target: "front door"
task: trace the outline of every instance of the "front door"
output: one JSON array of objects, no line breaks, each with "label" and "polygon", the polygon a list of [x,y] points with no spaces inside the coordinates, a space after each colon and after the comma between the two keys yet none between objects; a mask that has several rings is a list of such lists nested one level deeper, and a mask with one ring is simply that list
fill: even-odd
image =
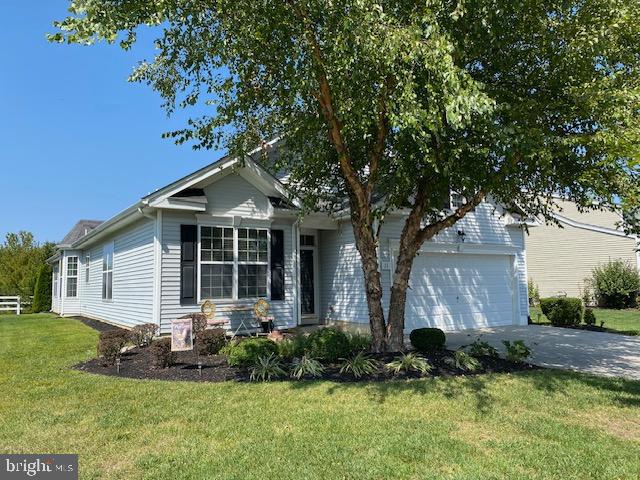
[{"label": "front door", "polygon": [[300,267],[301,277],[301,309],[302,315],[315,315],[315,296],[314,273],[314,249],[306,249],[302,248],[300,252],[301,263]]}]

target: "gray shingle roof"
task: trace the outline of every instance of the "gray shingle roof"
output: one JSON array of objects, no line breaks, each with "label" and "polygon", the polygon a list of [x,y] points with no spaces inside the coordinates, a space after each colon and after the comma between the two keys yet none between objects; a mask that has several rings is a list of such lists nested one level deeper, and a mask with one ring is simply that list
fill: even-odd
[{"label": "gray shingle roof", "polygon": [[72,244],[81,238],[86,235],[103,222],[96,220],[79,220],[75,225],[66,235],[63,239],[57,246],[68,246]]}]

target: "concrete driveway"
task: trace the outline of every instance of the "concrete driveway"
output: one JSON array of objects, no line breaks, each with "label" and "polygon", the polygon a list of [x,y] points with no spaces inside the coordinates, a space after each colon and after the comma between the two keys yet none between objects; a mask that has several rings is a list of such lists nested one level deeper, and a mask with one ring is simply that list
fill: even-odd
[{"label": "concrete driveway", "polygon": [[532,349],[532,356],[529,361],[534,364],[546,367],[572,370],[604,376],[621,377],[640,381],[640,337],[536,325],[487,328],[454,332],[447,332],[447,348],[454,349],[471,343],[477,338],[490,343],[500,351],[505,352],[501,340],[523,340]]}]

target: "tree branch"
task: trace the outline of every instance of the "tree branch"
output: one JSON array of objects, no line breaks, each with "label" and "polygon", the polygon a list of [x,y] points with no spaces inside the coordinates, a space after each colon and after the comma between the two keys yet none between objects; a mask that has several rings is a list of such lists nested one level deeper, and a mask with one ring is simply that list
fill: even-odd
[{"label": "tree branch", "polygon": [[381,159],[384,152],[385,144],[389,128],[387,112],[387,97],[391,82],[391,77],[388,76],[380,94],[378,105],[378,124],[376,140],[371,156],[370,163],[369,179],[367,185],[367,196],[370,200],[375,187]]},{"label": "tree branch", "polygon": [[322,52],[317,40],[315,32],[308,17],[301,7],[292,0],[288,0],[296,16],[303,25],[305,38],[311,49],[315,73],[319,86],[316,96],[329,129],[329,136],[337,151],[340,165],[348,185],[360,204],[359,207],[368,210],[368,196],[355,170],[351,164],[348,150],[341,132],[341,124],[335,112],[332,93],[324,66]]}]

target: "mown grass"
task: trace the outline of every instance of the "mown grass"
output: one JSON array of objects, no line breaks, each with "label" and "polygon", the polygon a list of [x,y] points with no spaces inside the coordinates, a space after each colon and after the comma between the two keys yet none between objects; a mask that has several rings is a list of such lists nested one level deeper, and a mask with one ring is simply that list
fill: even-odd
[{"label": "mown grass", "polygon": [[80,453],[80,478],[167,479],[242,479],[435,478],[476,479],[491,478],[634,479],[640,476],[640,383],[554,371],[367,384],[340,384],[329,382],[284,382],[261,384],[214,384],[131,380],[98,376],[69,369],[72,364],[93,356],[97,334],[77,321],[46,315],[3,316],[0,322],[0,452]]},{"label": "mown grass", "polygon": [[[619,310],[611,309],[597,308],[593,310],[596,317],[596,326],[600,326],[601,322],[605,322],[603,326],[606,331],[610,333],[615,333],[631,335],[640,335],[640,309],[629,309]],[[549,323],[548,318],[544,315],[539,307],[530,307],[530,315],[533,322],[545,324]]]}]

